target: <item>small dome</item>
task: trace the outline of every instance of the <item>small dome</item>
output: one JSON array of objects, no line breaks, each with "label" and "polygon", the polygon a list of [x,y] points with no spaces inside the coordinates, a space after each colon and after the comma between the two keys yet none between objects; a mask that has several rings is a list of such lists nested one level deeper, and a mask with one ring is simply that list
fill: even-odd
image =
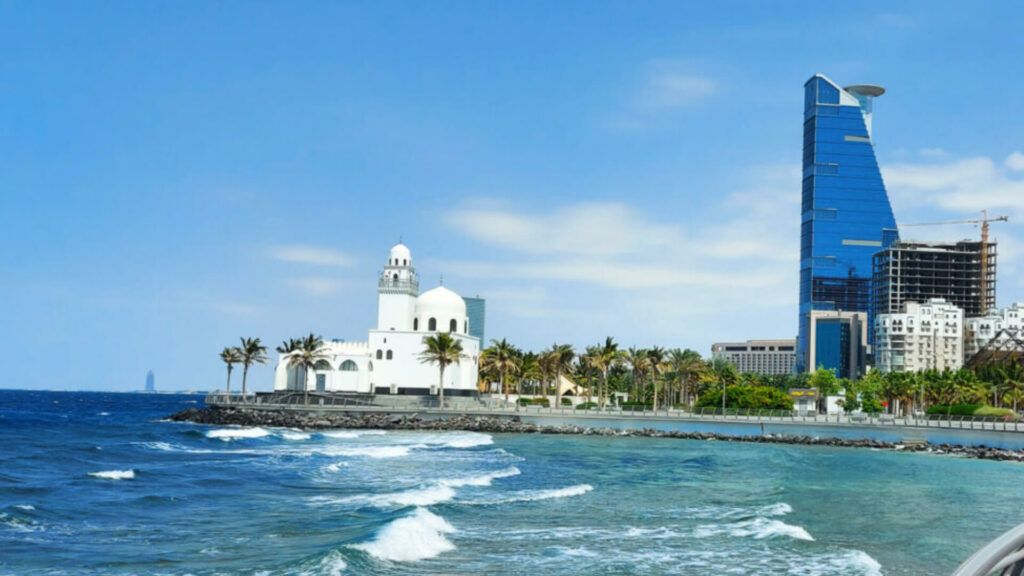
[{"label": "small dome", "polygon": [[417,315],[424,319],[432,317],[437,319],[438,325],[447,328],[449,322],[453,319],[457,321],[458,327],[457,331],[461,331],[463,321],[466,316],[466,308],[465,301],[458,294],[443,286],[439,286],[420,295],[417,299]]},{"label": "small dome", "polygon": [[393,265],[397,265],[406,266],[411,265],[411,251],[403,244],[400,243],[391,248],[389,263]]}]

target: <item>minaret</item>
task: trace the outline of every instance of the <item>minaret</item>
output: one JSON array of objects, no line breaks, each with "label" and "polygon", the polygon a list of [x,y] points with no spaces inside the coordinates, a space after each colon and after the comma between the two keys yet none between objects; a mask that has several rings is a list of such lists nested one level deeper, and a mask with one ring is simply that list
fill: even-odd
[{"label": "minaret", "polygon": [[407,247],[400,243],[391,248],[389,259],[379,278],[378,325],[377,330],[413,331],[416,302],[419,291],[418,277],[412,265],[411,253]]}]

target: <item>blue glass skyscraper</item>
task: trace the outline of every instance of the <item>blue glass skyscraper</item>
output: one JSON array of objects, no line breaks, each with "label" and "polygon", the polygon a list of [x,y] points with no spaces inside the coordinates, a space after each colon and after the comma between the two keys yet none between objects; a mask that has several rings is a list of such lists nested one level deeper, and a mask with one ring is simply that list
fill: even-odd
[{"label": "blue glass skyscraper", "polygon": [[[860,85],[841,88],[823,75],[815,75],[805,85],[800,276],[799,289],[799,326],[797,346],[797,370],[802,371],[817,368],[808,365],[812,343],[808,342],[813,310],[868,312],[870,317],[872,256],[898,238],[895,220],[876,159],[871,135],[872,99],[884,93],[883,87]],[[838,358],[844,354],[839,350],[817,350],[816,358]],[[836,337],[834,346],[841,346],[842,339]]]}]

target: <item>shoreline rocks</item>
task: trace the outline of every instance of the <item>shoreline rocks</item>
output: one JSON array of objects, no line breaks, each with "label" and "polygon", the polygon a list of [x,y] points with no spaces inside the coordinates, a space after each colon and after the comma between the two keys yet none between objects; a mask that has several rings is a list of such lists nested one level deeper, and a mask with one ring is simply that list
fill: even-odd
[{"label": "shoreline rocks", "polygon": [[524,433],[671,438],[698,440],[859,448],[952,455],[978,459],[1024,462],[1024,451],[1005,450],[991,447],[920,443],[902,444],[866,438],[853,439],[782,434],[767,434],[744,436],[706,432],[669,431],[649,428],[631,429],[596,428],[571,425],[541,425],[520,421],[517,417],[507,418],[462,415],[444,419],[424,419],[416,414],[406,415],[383,413],[344,414],[340,413],[311,413],[274,410],[256,410],[244,408],[190,408],[167,417],[170,421],[210,425],[266,426],[316,430],[337,428],[362,429],[445,431],[469,431],[491,433]]}]

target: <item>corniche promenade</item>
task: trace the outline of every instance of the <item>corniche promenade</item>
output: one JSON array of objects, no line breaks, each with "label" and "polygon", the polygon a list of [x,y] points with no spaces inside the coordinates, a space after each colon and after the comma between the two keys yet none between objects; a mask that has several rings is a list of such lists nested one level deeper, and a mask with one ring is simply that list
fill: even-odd
[{"label": "corniche promenade", "polygon": [[607,427],[564,423],[547,425],[525,420],[518,416],[504,417],[464,414],[446,416],[436,415],[422,416],[418,413],[405,414],[384,412],[328,411],[211,406],[206,408],[190,408],[169,416],[167,420],[207,425],[248,426],[294,428],[310,430],[341,429],[411,430],[434,431],[469,431],[489,433],[620,436],[687,439],[695,440],[860,448],[925,453],[991,460],[1024,462],[1024,449],[1008,449],[957,441],[937,443],[927,441],[901,442],[873,438],[868,434],[858,438],[823,434],[816,428],[815,435],[771,432],[761,425],[759,434],[734,434],[710,431],[677,430],[647,427],[641,419],[632,419],[634,426]]}]

